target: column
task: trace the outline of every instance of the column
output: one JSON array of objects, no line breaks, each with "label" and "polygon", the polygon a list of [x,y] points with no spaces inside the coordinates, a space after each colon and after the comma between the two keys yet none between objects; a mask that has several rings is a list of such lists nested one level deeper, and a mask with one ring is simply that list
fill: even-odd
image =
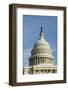
[{"label": "column", "polygon": [[38,63],[38,56],[37,58],[37,65]]},{"label": "column", "polygon": [[35,66],[35,62],[36,58],[34,56],[34,64]]},{"label": "column", "polygon": [[36,64],[36,56],[35,58],[35,66]]},{"label": "column", "polygon": [[42,56],[41,59],[41,65],[43,61],[42,60]]},{"label": "column", "polygon": [[37,64],[37,56],[36,58],[36,66]]},{"label": "column", "polygon": [[39,65],[40,63],[40,56],[39,58]]},{"label": "column", "polygon": [[42,58],[41,56],[40,60],[41,58],[41,61],[40,61],[42,65]]},{"label": "column", "polygon": [[39,56],[38,58],[38,65],[39,63]]},{"label": "column", "polygon": [[32,57],[32,65],[34,65],[34,61]]}]

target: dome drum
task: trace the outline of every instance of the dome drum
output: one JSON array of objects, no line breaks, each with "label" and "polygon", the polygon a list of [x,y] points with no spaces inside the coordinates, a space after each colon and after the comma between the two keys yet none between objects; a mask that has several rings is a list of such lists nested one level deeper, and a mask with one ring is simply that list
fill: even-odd
[{"label": "dome drum", "polygon": [[52,58],[46,57],[30,57],[29,60],[29,66],[41,64],[45,64],[43,63],[47,64],[51,64],[52,63],[53,64],[54,63]]}]

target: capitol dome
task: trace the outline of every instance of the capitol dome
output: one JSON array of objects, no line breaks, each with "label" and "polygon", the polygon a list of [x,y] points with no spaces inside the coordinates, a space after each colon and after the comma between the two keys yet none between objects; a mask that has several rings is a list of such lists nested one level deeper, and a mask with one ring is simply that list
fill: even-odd
[{"label": "capitol dome", "polygon": [[[39,40],[35,43],[33,48],[31,52],[31,56],[29,62],[30,62],[30,66],[31,65],[42,63],[53,63],[53,60],[54,58],[52,54],[52,51],[49,44],[48,43],[45,39],[44,37],[44,33],[41,28],[40,36]],[[38,60],[38,61],[37,62],[37,60]]]},{"label": "capitol dome", "polygon": [[31,56],[29,58],[29,67],[26,67],[24,70],[26,75],[27,74],[36,74],[49,73],[56,73],[57,71],[57,65],[54,64],[54,57],[53,57],[51,48],[49,44],[45,39],[44,36],[44,32],[42,30],[42,26],[41,28],[40,37],[39,38],[35,44],[34,45],[32,50],[31,51]]},{"label": "capitol dome", "polygon": [[49,44],[48,43],[45,39],[44,36],[44,34],[41,30],[40,34],[40,38],[39,39],[35,44],[31,52],[31,56],[41,56],[51,58],[53,59],[52,51]]}]

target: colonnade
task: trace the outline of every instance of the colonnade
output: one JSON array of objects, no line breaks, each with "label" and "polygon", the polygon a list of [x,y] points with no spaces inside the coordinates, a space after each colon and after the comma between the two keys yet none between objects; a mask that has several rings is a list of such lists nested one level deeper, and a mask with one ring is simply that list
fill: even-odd
[{"label": "colonnade", "polygon": [[50,58],[42,57],[34,57],[32,58],[29,59],[29,63],[30,67],[31,65],[35,65],[45,63],[52,63],[54,61]]}]

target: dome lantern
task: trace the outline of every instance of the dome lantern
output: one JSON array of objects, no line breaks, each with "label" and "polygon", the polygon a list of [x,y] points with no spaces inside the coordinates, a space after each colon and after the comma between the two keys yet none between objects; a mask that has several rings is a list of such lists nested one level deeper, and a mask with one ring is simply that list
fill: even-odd
[{"label": "dome lantern", "polygon": [[40,38],[40,39],[43,38],[44,38],[44,32],[42,31],[43,27],[41,26]]}]

